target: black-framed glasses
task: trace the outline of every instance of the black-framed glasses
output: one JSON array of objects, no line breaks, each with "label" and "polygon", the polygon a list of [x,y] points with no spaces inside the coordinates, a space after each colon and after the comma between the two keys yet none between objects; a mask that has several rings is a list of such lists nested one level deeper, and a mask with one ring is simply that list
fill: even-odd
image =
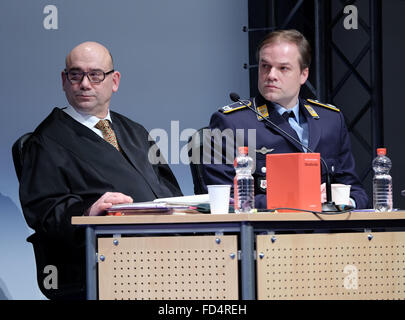
[{"label": "black-framed glasses", "polygon": [[103,70],[93,70],[86,72],[79,70],[74,69],[67,71],[65,68],[65,74],[67,78],[71,84],[76,84],[81,83],[85,75],[91,83],[100,83],[104,80],[106,76],[114,72],[115,70],[113,69],[107,72],[101,71]]}]

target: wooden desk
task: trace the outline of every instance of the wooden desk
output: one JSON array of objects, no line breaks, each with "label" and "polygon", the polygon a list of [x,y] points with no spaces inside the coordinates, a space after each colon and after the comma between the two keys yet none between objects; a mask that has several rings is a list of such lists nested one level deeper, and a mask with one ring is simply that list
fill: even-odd
[{"label": "wooden desk", "polygon": [[[240,299],[255,299],[257,294],[259,299],[295,298],[284,294],[272,297],[264,292],[270,288],[261,288],[259,276],[264,272],[262,261],[266,261],[267,255],[261,251],[270,249],[261,244],[266,243],[286,244],[285,238],[296,239],[301,243],[306,239],[311,246],[319,240],[326,241],[322,236],[331,235],[328,239],[339,242],[346,241],[359,241],[358,236],[365,238],[369,241],[377,234],[391,232],[402,237],[396,238],[396,246],[405,245],[405,233],[401,232],[405,230],[405,211],[379,213],[371,212],[354,212],[342,214],[326,215],[316,215],[304,212],[282,213],[235,214],[213,215],[209,214],[163,215],[113,216],[89,217],[72,217],[72,224],[86,226],[87,298],[92,299],[97,299],[97,264],[100,258],[97,254],[97,237],[109,236],[115,238],[123,236],[134,236],[192,235],[211,234],[219,238],[224,235],[236,235],[238,240],[238,252],[233,253],[240,259]],[[298,242],[290,241],[289,245],[278,248],[282,250],[291,250],[291,246],[296,246]],[[309,298],[323,298],[313,294]],[[405,254],[405,249],[400,249],[400,255]],[[309,297],[301,295],[296,297],[300,299]],[[392,237],[387,237],[384,241],[391,241]],[[404,268],[399,274],[405,274]],[[285,261],[284,265],[293,263]],[[260,284],[256,286],[256,278]],[[293,290],[298,288],[290,285]],[[290,256],[293,260],[297,258]]]}]

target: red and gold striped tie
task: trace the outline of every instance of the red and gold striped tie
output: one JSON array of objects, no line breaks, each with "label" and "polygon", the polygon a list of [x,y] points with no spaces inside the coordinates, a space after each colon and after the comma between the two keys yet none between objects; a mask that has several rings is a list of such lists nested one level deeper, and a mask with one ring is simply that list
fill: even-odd
[{"label": "red and gold striped tie", "polygon": [[110,124],[108,120],[101,120],[94,126],[98,129],[101,130],[104,139],[112,145],[119,151],[121,152],[121,149],[118,143],[116,136],[114,132],[110,126]]}]

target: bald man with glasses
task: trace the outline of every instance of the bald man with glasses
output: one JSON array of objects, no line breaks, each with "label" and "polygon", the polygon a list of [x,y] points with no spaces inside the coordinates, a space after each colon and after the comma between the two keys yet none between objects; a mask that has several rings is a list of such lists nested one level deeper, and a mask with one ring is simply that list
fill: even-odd
[{"label": "bald man with glasses", "polygon": [[[63,88],[69,105],[65,108],[54,108],[50,115],[38,126],[24,147],[24,162],[20,183],[20,199],[27,224],[36,231],[28,240],[33,243],[37,265],[38,283],[42,292],[50,299],[80,299],[85,297],[85,254],[83,230],[71,225],[71,216],[92,215],[101,215],[114,204],[149,201],[164,197],[181,196],[182,192],[169,166],[150,159],[149,149],[159,150],[146,130],[139,124],[111,110],[110,105],[112,94],[118,91],[121,75],[115,70],[110,52],[101,44],[94,42],[85,42],[74,48],[66,58],[66,68],[61,73]],[[45,265],[57,266],[58,273],[58,289],[46,289],[43,285]],[[159,151],[152,153],[159,159]]]}]

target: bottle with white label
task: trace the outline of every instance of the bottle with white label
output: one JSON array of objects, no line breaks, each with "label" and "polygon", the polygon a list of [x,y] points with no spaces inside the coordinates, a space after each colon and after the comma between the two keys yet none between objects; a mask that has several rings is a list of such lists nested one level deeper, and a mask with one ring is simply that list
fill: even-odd
[{"label": "bottle with white label", "polygon": [[377,156],[372,163],[372,167],[375,173],[373,180],[373,208],[377,211],[381,212],[392,211],[393,207],[392,188],[392,178],[389,172],[392,166],[392,162],[386,155],[386,148],[377,148]]},{"label": "bottle with white label", "polygon": [[239,154],[235,160],[235,168],[236,174],[234,180],[234,203],[235,213],[252,213],[255,207],[254,188],[254,179],[252,175],[253,165],[253,160],[248,154],[248,147],[239,147],[238,150]]}]

